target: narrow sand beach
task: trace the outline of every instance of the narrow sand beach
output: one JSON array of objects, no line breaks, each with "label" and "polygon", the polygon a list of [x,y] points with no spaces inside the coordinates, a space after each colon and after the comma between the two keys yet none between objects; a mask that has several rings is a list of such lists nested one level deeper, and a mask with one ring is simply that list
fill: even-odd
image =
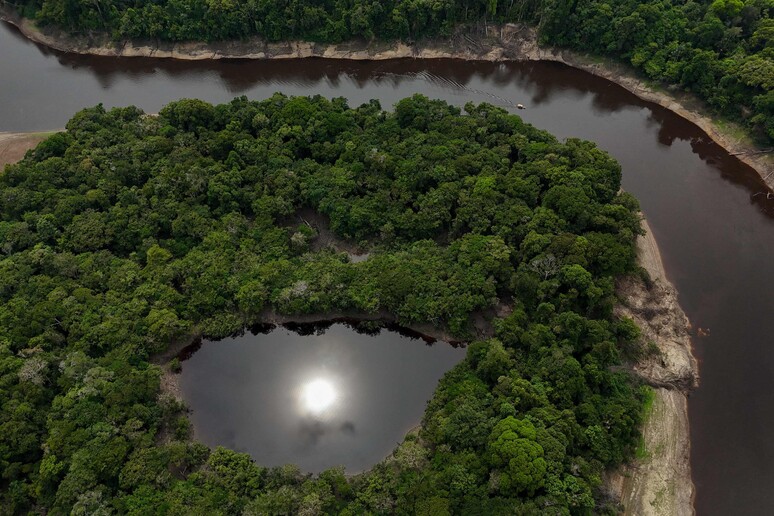
[{"label": "narrow sand beach", "polygon": [[639,278],[621,278],[617,286],[621,302],[615,311],[618,316],[632,318],[642,329],[642,344],[654,343],[656,348],[632,368],[634,373],[653,389],[653,401],[642,430],[642,441],[637,458],[609,475],[607,481],[613,496],[621,501],[627,515],[665,516],[694,514],[693,501],[695,489],[691,476],[690,461],[690,438],[687,399],[689,392],[699,384],[697,361],[692,354],[689,332],[690,323],[677,301],[677,291],[667,278],[657,243],[646,220],[642,222],[647,234],[639,237],[637,243],[639,264],[647,271],[651,281],[647,284]]},{"label": "narrow sand beach", "polygon": [[0,132],[0,172],[4,169],[5,165],[17,162],[22,159],[27,151],[33,148],[41,141],[52,133],[18,133]]}]

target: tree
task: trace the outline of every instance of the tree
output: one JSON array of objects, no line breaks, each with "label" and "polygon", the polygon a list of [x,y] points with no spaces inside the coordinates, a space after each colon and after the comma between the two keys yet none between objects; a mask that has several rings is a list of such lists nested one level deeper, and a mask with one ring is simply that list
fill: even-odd
[{"label": "tree", "polygon": [[528,421],[516,419],[511,415],[496,424],[489,439],[488,450],[489,463],[497,470],[493,473],[491,484],[494,489],[504,494],[512,494],[527,493],[530,497],[539,489],[543,487],[547,466],[543,456],[543,448],[535,441],[536,431],[533,425]]}]

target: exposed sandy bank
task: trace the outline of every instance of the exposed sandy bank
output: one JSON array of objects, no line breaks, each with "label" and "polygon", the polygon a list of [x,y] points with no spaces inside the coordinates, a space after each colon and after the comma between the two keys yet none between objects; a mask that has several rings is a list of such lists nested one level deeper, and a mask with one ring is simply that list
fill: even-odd
[{"label": "exposed sandy bank", "polygon": [[16,133],[0,132],[0,173],[4,169],[5,165],[14,163],[22,159],[27,151],[35,147],[41,141],[51,134],[49,133]]},{"label": "exposed sandy bank", "polygon": [[695,514],[693,507],[694,487],[690,479],[689,446],[686,437],[688,430],[687,407],[687,397],[680,391],[657,387],[648,420],[642,429],[643,439],[644,457],[609,476],[608,484],[624,507],[623,514],[635,516],[678,516]]},{"label": "exposed sandy bank", "polygon": [[619,280],[618,287],[624,301],[615,309],[618,315],[633,318],[642,331],[642,337],[645,342],[652,342],[656,344],[660,353],[648,357],[634,366],[635,372],[653,386],[673,388],[687,393],[698,385],[698,366],[692,354],[689,334],[690,324],[687,317],[679,305],[676,290],[667,278],[658,246],[647,221],[642,221],[647,235],[638,238],[637,247],[639,264],[649,273],[652,284],[647,285],[639,279],[630,277]]},{"label": "exposed sandy bank", "polygon": [[633,366],[634,372],[654,388],[654,402],[642,430],[644,451],[639,458],[611,473],[607,480],[609,487],[625,508],[625,515],[694,515],[693,503],[694,489],[690,468],[690,438],[686,396],[698,383],[698,367],[691,351],[688,320],[677,301],[677,292],[667,278],[656,242],[648,225],[644,223],[647,234],[638,239],[638,257],[640,265],[648,271],[652,284],[648,284],[637,278],[619,279],[618,290],[623,302],[616,308],[617,315],[634,319],[641,329],[644,344],[654,343],[657,350]]},{"label": "exposed sandy bank", "polygon": [[698,126],[713,140],[733,155],[756,170],[768,187],[774,189],[774,155],[757,153],[761,150],[746,140],[741,139],[721,130],[711,118],[701,112],[702,103],[693,96],[682,93],[672,93],[655,89],[636,76],[630,67],[599,61],[577,53],[538,45],[535,28],[511,24],[500,27],[490,26],[486,36],[459,34],[447,41],[433,41],[414,44],[373,42],[357,42],[329,45],[298,41],[279,43],[269,43],[256,38],[240,41],[209,43],[190,42],[178,43],[143,41],[128,41],[114,42],[104,35],[74,37],[54,28],[39,28],[30,20],[24,19],[7,7],[0,6],[0,18],[16,26],[30,40],[63,52],[114,57],[145,57],[187,60],[236,59],[288,59],[313,57],[358,60],[383,60],[403,58],[435,59],[442,58],[489,61],[551,61],[560,62],[614,82],[642,99],[664,107]]}]

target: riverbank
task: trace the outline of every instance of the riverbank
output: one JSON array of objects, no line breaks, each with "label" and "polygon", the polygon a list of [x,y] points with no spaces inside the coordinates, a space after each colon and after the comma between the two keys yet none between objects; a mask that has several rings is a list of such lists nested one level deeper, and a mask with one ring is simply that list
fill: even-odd
[{"label": "riverbank", "polygon": [[240,41],[210,43],[180,43],[129,41],[116,42],[103,35],[74,37],[54,28],[39,28],[32,21],[22,18],[8,7],[0,7],[0,19],[15,25],[26,38],[61,52],[109,57],[143,57],[188,60],[249,59],[293,59],[314,57],[332,59],[365,60],[383,60],[407,58],[428,59],[453,59],[487,61],[549,61],[558,62],[614,82],[643,100],[657,104],[698,126],[711,139],[739,160],[756,170],[763,182],[761,189],[774,189],[774,155],[764,152],[745,137],[742,129],[734,124],[716,120],[705,114],[701,101],[689,94],[663,90],[638,77],[630,67],[607,60],[596,59],[569,51],[539,45],[534,28],[510,24],[499,27],[490,25],[486,35],[471,35],[460,33],[448,40],[419,42],[415,44],[374,42],[352,42],[334,45],[329,45],[298,41],[271,44],[256,38]]},{"label": "riverbank", "polygon": [[621,501],[626,515],[643,515],[662,516],[694,514],[693,501],[695,490],[691,475],[690,460],[690,439],[687,398],[691,390],[698,385],[698,365],[692,353],[689,333],[690,323],[678,303],[676,290],[667,277],[657,243],[647,222],[643,221],[646,234],[637,239],[638,263],[648,272],[650,281],[633,277],[621,278],[616,285],[620,301],[615,310],[618,316],[632,318],[642,331],[641,340],[647,355],[631,366],[632,371],[653,389],[653,398],[642,431],[642,440],[635,459],[607,476],[606,483],[614,498]]},{"label": "riverbank", "polygon": [[39,133],[16,133],[0,132],[0,173],[6,165],[14,163],[22,159],[27,151],[33,148],[44,139],[54,133],[51,132]]}]

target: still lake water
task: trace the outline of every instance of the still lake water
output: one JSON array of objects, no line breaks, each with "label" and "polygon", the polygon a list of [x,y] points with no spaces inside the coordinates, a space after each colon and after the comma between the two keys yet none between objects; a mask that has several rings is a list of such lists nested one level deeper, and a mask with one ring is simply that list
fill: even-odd
[{"label": "still lake water", "polygon": [[755,173],[709,140],[698,128],[660,107],[642,101],[612,83],[555,63],[521,63],[505,64],[410,60],[364,63],[316,60],[273,62],[177,62],[165,60],[96,58],[58,54],[31,43],[6,24],[0,25],[0,132],[60,129],[77,109],[102,102],[106,107],[136,104],[147,112],[156,112],[167,102],[184,97],[198,97],[217,104],[240,94],[258,100],[278,91],[291,95],[344,96],[353,106],[376,97],[386,109],[402,98],[418,92],[456,104],[485,101],[510,109],[517,102],[529,108],[518,112],[525,120],[562,138],[575,137],[593,140],[623,165],[623,187],[638,197],[658,241],[669,276],[679,290],[681,304],[695,326],[709,329],[710,336],[694,339],[695,352],[700,362],[702,385],[689,399],[693,474],[697,489],[696,507],[699,514],[770,514],[774,508],[774,438],[774,391],[770,387],[774,372],[774,203],[761,193],[767,190]]},{"label": "still lake water", "polygon": [[191,417],[197,439],[211,446],[221,445],[250,454],[262,466],[277,466],[289,463],[298,464],[303,471],[316,472],[338,465],[345,466],[347,473],[356,473],[367,469],[389,455],[410,429],[418,424],[441,376],[464,358],[466,350],[441,342],[430,344],[393,331],[383,330],[376,335],[358,333],[351,327],[338,323],[330,327],[302,325],[300,334],[285,328],[274,329],[267,334],[251,333],[215,342],[205,342],[182,363],[181,389],[192,410]]}]

